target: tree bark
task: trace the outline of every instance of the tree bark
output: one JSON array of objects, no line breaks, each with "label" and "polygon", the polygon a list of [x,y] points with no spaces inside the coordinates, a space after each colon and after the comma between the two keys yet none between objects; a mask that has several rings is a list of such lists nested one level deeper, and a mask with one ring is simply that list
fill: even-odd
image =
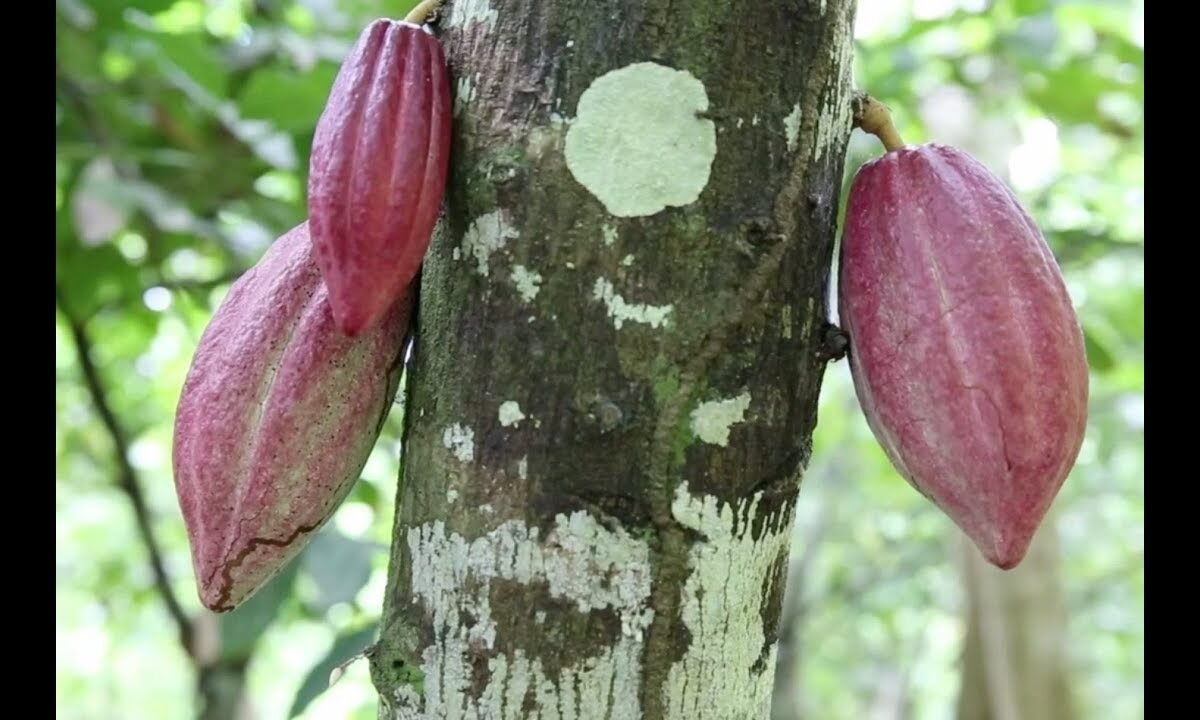
[{"label": "tree bark", "polygon": [[455,129],[446,210],[425,260],[406,395],[404,458],[381,638],[370,660],[384,718],[768,718],[795,500],[810,451],[823,369],[829,273],[846,143],[851,130],[853,0],[796,2],[455,0],[438,24],[455,84]]}]

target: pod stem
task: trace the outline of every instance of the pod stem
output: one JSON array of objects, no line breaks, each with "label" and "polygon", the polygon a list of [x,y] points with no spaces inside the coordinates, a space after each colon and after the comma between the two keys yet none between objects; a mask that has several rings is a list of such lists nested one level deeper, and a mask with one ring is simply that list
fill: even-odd
[{"label": "pod stem", "polygon": [[892,122],[889,110],[880,102],[874,98],[864,93],[857,93],[855,99],[854,125],[880,139],[888,152],[901,149],[906,146]]},{"label": "pod stem", "polygon": [[404,21],[420,25],[424,23],[442,4],[443,0],[424,0],[416,6],[405,16]]}]

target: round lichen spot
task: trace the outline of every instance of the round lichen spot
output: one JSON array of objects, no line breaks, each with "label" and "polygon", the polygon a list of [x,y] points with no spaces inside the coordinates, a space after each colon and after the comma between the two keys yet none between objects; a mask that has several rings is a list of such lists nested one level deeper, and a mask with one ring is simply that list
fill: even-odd
[{"label": "round lichen spot", "polygon": [[566,164],[577,181],[590,191],[612,215],[626,217],[653,215],[670,206],[684,206],[695,201],[708,182],[716,148],[715,125],[697,114],[709,109],[705,86],[692,74],[645,61],[615,70],[595,79],[581,97],[565,142]]}]

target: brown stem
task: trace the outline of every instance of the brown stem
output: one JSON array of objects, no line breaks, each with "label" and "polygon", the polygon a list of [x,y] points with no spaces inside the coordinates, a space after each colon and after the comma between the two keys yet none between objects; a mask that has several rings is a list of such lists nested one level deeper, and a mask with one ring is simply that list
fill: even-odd
[{"label": "brown stem", "polygon": [[429,17],[435,11],[439,8],[444,0],[423,0],[406,15],[403,21],[418,24],[423,24]]},{"label": "brown stem", "polygon": [[182,645],[190,654],[191,646],[191,623],[171,587],[160,547],[154,534],[147,505],[138,476],[128,458],[129,448],[125,432],[110,405],[96,367],[90,357],[92,344],[81,321],[76,318],[63,298],[62,289],[56,284],[56,300],[68,323],[74,342],[84,381],[96,409],[112,440],[115,459],[119,470],[117,484],[130,500],[141,536],[149,555],[157,589],[177,627]]},{"label": "brown stem", "polygon": [[855,99],[857,107],[854,117],[855,126],[879,138],[888,152],[904,148],[905,144],[898,133],[892,121],[887,107],[869,95],[861,94]]}]

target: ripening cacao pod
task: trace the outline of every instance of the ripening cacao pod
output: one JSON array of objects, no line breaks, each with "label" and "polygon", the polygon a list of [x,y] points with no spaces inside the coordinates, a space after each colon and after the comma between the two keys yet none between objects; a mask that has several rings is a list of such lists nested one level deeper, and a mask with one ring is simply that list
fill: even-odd
[{"label": "ripening cacao pod", "polygon": [[919,491],[942,509],[966,534],[992,564],[1008,570],[1022,561],[1034,534],[1077,459],[1086,427],[1089,375],[1081,328],[1057,263],[1039,229],[1003,182],[967,153],[939,144],[896,148],[863,166],[854,179],[848,200],[839,276],[839,318],[850,339],[850,364],[857,395],[871,429],[897,470]]},{"label": "ripening cacao pod", "polygon": [[452,110],[445,58],[439,42],[424,24],[379,19],[365,29],[339,71],[315,131],[311,153],[308,192],[309,221],[318,264],[329,291],[335,318],[342,331],[354,335],[374,327],[412,282],[425,256],[444,193],[448,169]]},{"label": "ripening cacao pod", "polygon": [[334,512],[360,474],[396,394],[413,293],[396,302],[376,329],[352,338],[336,329],[326,289],[316,267],[306,224],[300,224],[277,240],[253,268],[235,282],[202,336],[183,388],[175,420],[173,461],[176,490],[188,532],[200,598],[211,611],[228,611],[247,599],[292,559]]}]

